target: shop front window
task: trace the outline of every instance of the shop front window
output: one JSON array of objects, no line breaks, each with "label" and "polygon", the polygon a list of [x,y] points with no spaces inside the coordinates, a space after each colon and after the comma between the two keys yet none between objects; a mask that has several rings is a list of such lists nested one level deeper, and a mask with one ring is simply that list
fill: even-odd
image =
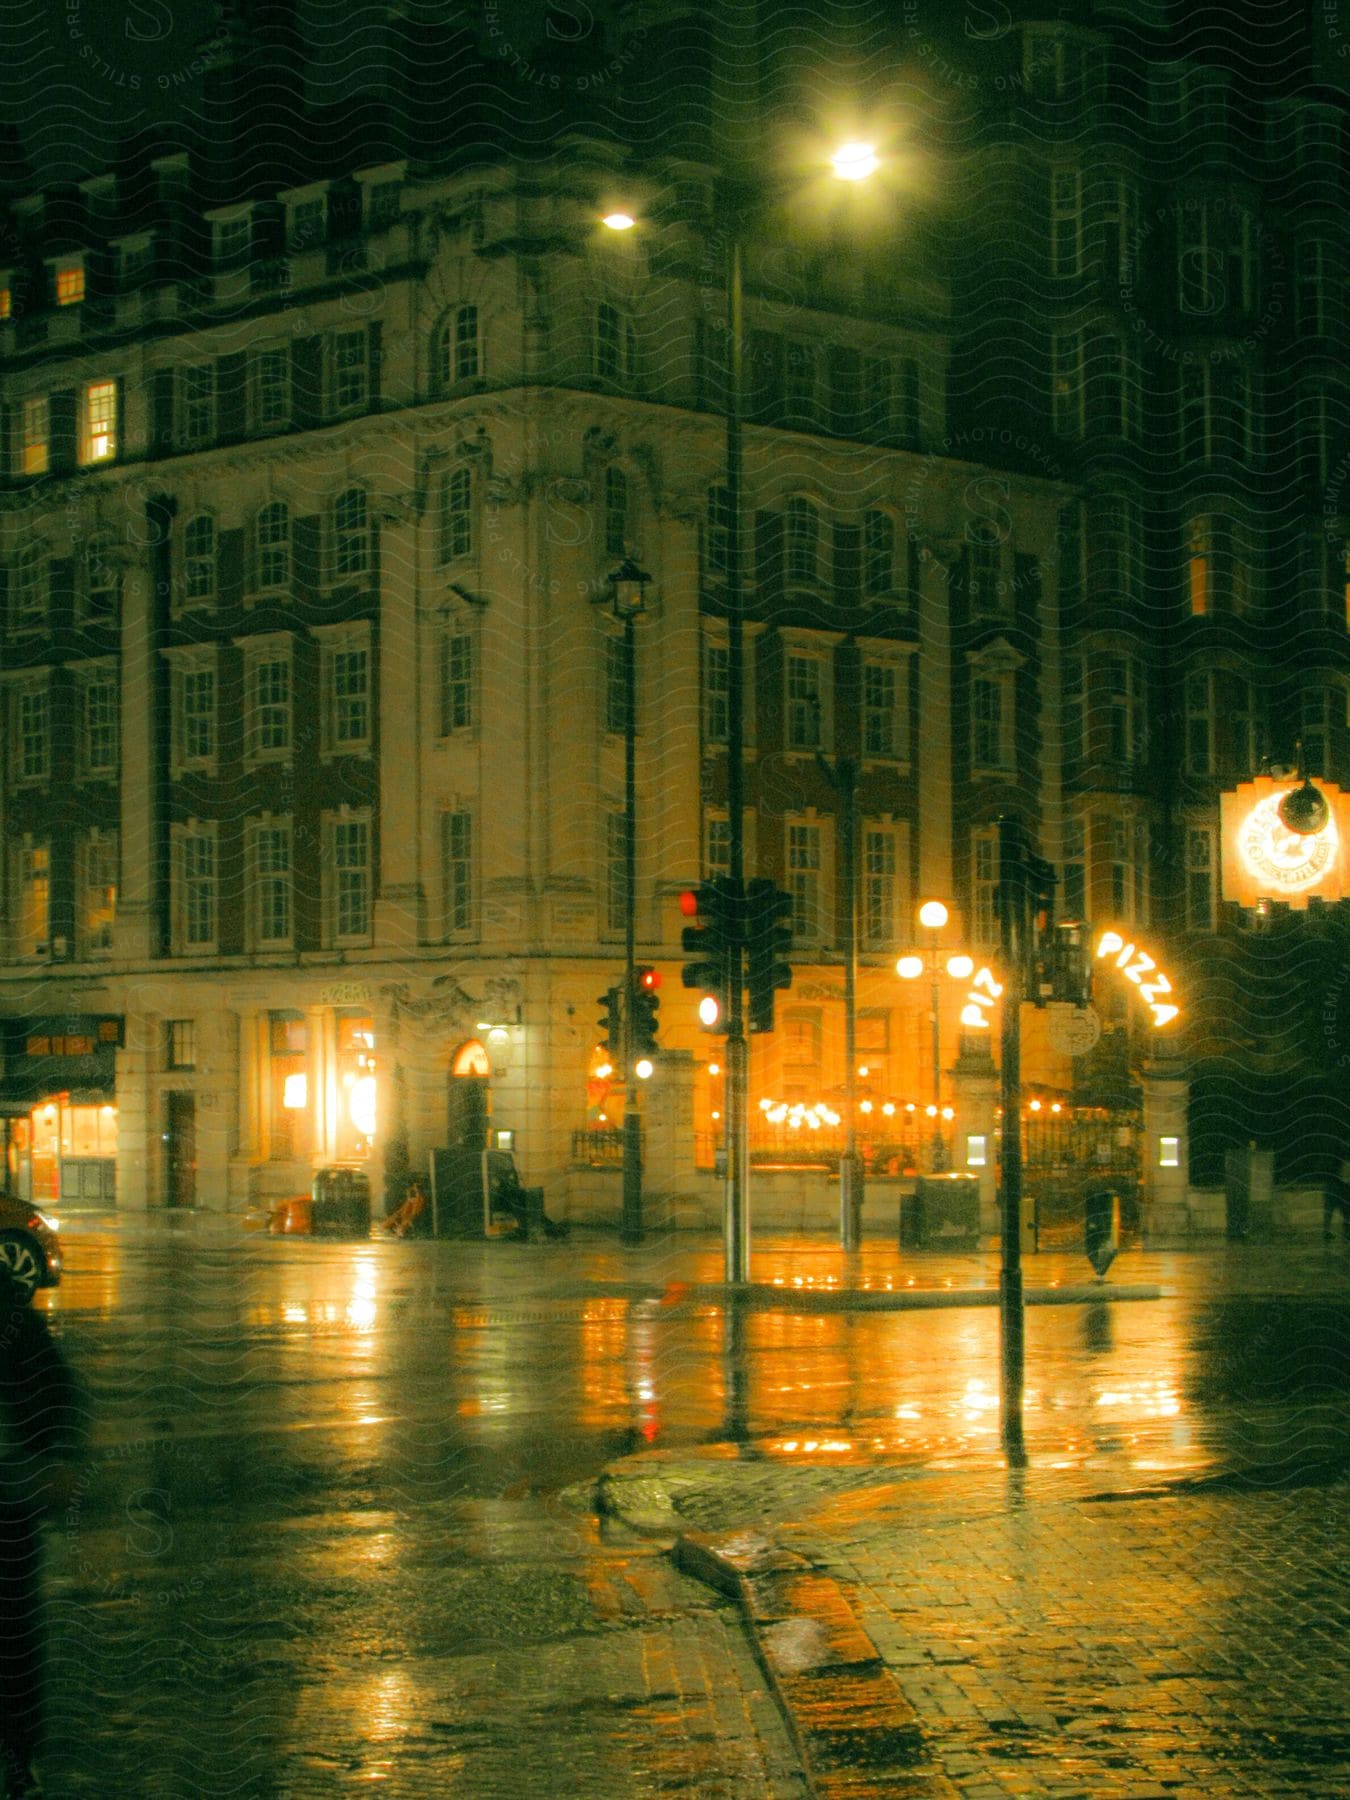
[{"label": "shop front window", "polygon": [[373,1020],[369,1014],[357,1012],[340,1012],[336,1018],[337,1040],[338,1105],[335,1126],[337,1161],[344,1162],[364,1160],[370,1155],[376,1128],[376,1089]]},{"label": "shop front window", "polygon": [[274,1160],[287,1160],[308,1150],[307,1120],[309,1116],[308,1076],[306,1067],[307,1029],[305,1017],[299,1012],[280,1011],[269,1014],[269,1087],[271,1102],[270,1156]]}]

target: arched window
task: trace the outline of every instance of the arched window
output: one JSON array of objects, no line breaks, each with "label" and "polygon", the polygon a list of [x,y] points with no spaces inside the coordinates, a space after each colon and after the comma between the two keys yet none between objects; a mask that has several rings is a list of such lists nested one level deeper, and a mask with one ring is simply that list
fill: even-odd
[{"label": "arched window", "polygon": [[787,503],[785,511],[785,553],[786,575],[789,583],[814,584],[819,578],[820,522],[818,511],[812,503],[802,497],[792,497]]},{"label": "arched window", "polygon": [[442,385],[446,387],[477,378],[482,373],[482,362],[478,310],[475,305],[465,304],[454,310],[441,328],[439,352],[439,372]]},{"label": "arched window", "polygon": [[371,562],[369,517],[365,492],[358,488],[350,488],[338,496],[333,507],[333,574],[339,580],[367,573]]},{"label": "arched window", "polygon": [[271,589],[286,586],[290,577],[291,546],[289,509],[284,502],[273,502],[260,509],[255,522],[255,565],[257,585],[260,589]]},{"label": "arched window", "polygon": [[889,515],[879,510],[872,510],[865,513],[863,529],[863,590],[868,597],[878,597],[890,594],[894,588],[894,560],[895,544],[894,523]]},{"label": "arched window", "polygon": [[215,521],[210,515],[202,514],[189,519],[184,527],[183,544],[184,579],[183,584],[184,598],[189,601],[214,598],[217,585],[217,539]]},{"label": "arched window", "polygon": [[620,557],[626,555],[630,534],[630,504],[628,479],[622,469],[612,466],[606,469],[604,479],[604,540],[606,555]]},{"label": "arched window", "polygon": [[440,528],[440,560],[444,563],[471,555],[473,548],[473,482],[470,468],[460,466],[444,474],[442,481]]}]

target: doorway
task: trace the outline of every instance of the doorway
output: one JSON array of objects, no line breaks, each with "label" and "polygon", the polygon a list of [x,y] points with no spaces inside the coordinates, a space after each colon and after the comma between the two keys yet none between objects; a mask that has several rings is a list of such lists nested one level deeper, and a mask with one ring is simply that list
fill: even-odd
[{"label": "doorway", "polygon": [[166,1200],[169,1206],[191,1207],[195,1205],[196,1146],[195,1113],[195,1094],[184,1091],[171,1091],[165,1094],[165,1125],[164,1136],[165,1154]]}]

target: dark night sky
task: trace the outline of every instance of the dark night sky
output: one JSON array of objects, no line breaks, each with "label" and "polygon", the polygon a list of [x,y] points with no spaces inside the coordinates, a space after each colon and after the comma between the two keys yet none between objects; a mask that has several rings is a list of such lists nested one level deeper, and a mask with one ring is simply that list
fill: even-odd
[{"label": "dark night sky", "polygon": [[[199,101],[202,74],[219,12],[211,0],[0,0],[0,121],[16,127],[39,182],[78,179],[106,165],[119,139],[136,128],[190,118]],[[1183,52],[1280,73],[1295,90],[1308,84],[1299,16],[1321,42],[1321,76],[1343,85],[1350,76],[1350,0],[1179,0],[1172,10]],[[389,0],[299,0],[298,19],[311,49],[310,101],[332,104],[359,89],[377,63]],[[1067,1],[919,0],[913,7],[888,0],[902,51],[909,20],[979,42],[1011,30],[1014,18],[1085,10]],[[545,0],[477,0],[461,10],[490,18],[492,47],[500,54],[538,45]],[[760,0],[778,32],[808,29],[828,65],[835,43],[834,28],[860,9],[850,0],[821,0],[795,10],[788,0]],[[1100,6],[1101,17],[1150,29],[1166,14],[1163,0],[1116,0]],[[556,0],[559,17],[604,16],[614,0]],[[452,0],[406,0],[422,16],[457,10]]]}]

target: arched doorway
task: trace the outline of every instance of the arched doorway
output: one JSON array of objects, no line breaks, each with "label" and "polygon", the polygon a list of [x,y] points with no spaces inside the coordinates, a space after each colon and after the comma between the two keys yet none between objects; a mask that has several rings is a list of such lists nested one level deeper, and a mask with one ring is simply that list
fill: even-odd
[{"label": "arched doorway", "polygon": [[487,1147],[489,1112],[489,1085],[491,1074],[491,1062],[483,1044],[475,1039],[466,1041],[455,1052],[450,1061],[447,1097],[447,1142],[452,1147],[481,1151]]}]

